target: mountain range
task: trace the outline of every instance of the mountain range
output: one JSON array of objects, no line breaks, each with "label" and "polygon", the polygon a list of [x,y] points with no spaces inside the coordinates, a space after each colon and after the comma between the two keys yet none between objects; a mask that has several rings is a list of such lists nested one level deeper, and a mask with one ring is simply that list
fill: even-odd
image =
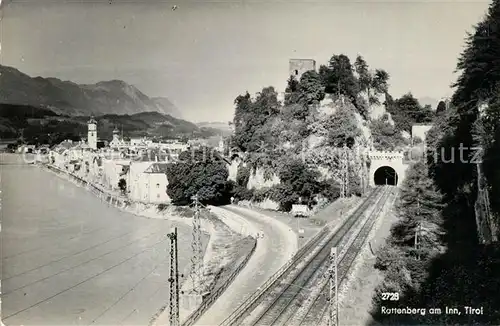
[{"label": "mountain range", "polygon": [[116,114],[120,115],[147,112],[156,112],[169,115],[178,118],[182,118],[181,111],[166,97],[149,97],[135,87],[120,80],[103,81],[93,84],[79,84],[69,81],[65,81],[55,78],[31,77],[12,67],[0,65],[0,103],[8,104],[25,105],[48,109],[58,114],[87,116],[91,115]]},{"label": "mountain range", "polygon": [[[66,139],[78,140],[87,137],[87,122],[90,116],[72,115],[64,115],[58,114],[48,109],[25,105],[17,105],[0,103],[0,139],[17,139],[21,138],[28,143],[37,144],[56,144]],[[143,112],[129,115],[105,114],[97,117],[97,128],[99,140],[111,140],[114,129],[118,129],[125,137],[142,137],[146,136],[158,139],[187,138],[207,138],[219,135],[217,131],[206,128],[200,128],[193,123],[157,112]]]}]

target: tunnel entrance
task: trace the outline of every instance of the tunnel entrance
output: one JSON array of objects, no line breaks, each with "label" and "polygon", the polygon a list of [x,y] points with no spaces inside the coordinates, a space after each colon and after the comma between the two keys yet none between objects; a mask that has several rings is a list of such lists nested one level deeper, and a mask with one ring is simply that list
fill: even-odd
[{"label": "tunnel entrance", "polygon": [[396,186],[398,182],[398,176],[396,172],[392,167],[386,166],[382,166],[375,171],[374,176],[374,181],[375,185],[392,185]]}]

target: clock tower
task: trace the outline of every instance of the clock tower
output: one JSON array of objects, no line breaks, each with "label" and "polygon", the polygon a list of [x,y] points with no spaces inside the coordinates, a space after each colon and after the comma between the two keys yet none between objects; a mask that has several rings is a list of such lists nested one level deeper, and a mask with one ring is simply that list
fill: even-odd
[{"label": "clock tower", "polygon": [[88,132],[87,143],[89,147],[95,150],[97,149],[97,123],[93,116],[92,115],[90,119],[88,122]]}]

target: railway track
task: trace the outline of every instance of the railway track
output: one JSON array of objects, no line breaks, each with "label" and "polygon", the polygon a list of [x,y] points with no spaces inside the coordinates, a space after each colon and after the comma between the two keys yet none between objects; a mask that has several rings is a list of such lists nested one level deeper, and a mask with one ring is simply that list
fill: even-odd
[{"label": "railway track", "polygon": [[[354,238],[352,238],[349,245],[341,249],[339,256],[338,271],[338,287],[345,280],[356,258],[363,246],[367,237],[376,221],[378,216],[383,208],[384,204],[387,200],[392,200],[395,193],[395,189],[388,189],[382,196],[379,202],[383,205],[378,205],[370,215]],[[327,320],[328,302],[328,279],[321,284],[319,293],[312,298],[312,304],[309,304],[305,313],[295,315],[293,320],[286,325],[300,326],[321,325]]]},{"label": "railway track", "polygon": [[[288,322],[294,317],[302,302],[310,296],[311,292],[309,285],[317,281],[318,277],[323,274],[322,269],[329,257],[331,247],[338,246],[346,241],[346,235],[353,230],[360,220],[364,220],[363,216],[370,207],[377,207],[381,200],[384,200],[386,191],[385,187],[379,187],[372,192],[365,200],[347,219],[335,233],[327,232],[316,241],[315,245],[310,248],[314,250],[309,253],[309,257],[304,253],[303,257],[297,257],[292,264],[286,274],[276,280],[264,294],[268,301],[262,300],[261,304],[255,303],[240,314],[250,315],[237,325],[288,325]],[[236,324],[236,319],[231,324]],[[223,325],[231,325],[227,323]]]},{"label": "railway track", "polygon": [[[297,252],[290,262],[289,262],[269,280],[259,288],[259,290],[246,300],[241,306],[222,322],[220,326],[241,325],[244,318],[258,306],[262,302],[264,297],[270,294],[278,285],[279,280],[287,277],[296,269],[297,265],[306,260],[308,256],[314,255],[316,253],[315,248],[319,248],[323,247],[329,238],[331,230],[326,226]],[[377,193],[377,189],[375,189],[370,192],[366,198],[350,215],[356,215],[365,210],[368,201],[372,200]]]}]

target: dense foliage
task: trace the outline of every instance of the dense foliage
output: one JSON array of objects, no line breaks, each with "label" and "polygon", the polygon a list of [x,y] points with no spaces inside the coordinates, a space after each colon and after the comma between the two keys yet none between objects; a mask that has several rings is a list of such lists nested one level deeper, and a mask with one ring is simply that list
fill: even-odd
[{"label": "dense foliage", "polygon": [[353,112],[341,106],[333,115],[328,118],[326,128],[328,130],[327,139],[328,145],[339,148],[343,147],[344,145],[350,148],[354,146],[357,137],[361,136],[361,130],[358,128],[356,119]]},{"label": "dense foliage", "polygon": [[[253,100],[248,92],[236,98],[234,119],[235,133],[232,139],[233,148],[247,153],[245,161],[251,170],[258,168],[263,169],[265,178],[270,178],[272,174],[280,174],[281,184],[254,194],[254,200],[261,200],[264,196],[271,197],[281,205],[281,209],[289,210],[292,204],[300,199],[309,204],[313,203],[315,196],[324,196],[333,201],[339,193],[338,180],[339,158],[321,154],[325,149],[347,147],[352,148],[363,135],[358,125],[360,122],[355,115],[356,111],[364,118],[368,118],[369,106],[378,102],[378,95],[387,93],[389,75],[381,69],[372,71],[362,57],[358,56],[354,65],[345,54],[332,55],[328,65],[320,67],[319,72],[309,71],[302,74],[299,81],[292,75],[287,82],[284,103],[278,103],[277,94],[272,87],[264,88]],[[361,194],[361,189],[358,167],[351,167],[349,188],[351,194]],[[330,115],[319,114],[318,107],[327,94],[335,101],[335,112]],[[235,186],[235,196],[248,198],[250,194],[245,185],[245,178],[239,176]],[[314,167],[320,165],[326,167],[334,174],[329,184],[318,181],[320,175]],[[297,173],[297,180],[289,181],[285,175],[289,169]],[[318,156],[309,147],[314,142],[322,148],[317,150]],[[367,101],[363,102],[362,94],[366,94]]]},{"label": "dense foliage", "polygon": [[320,185],[317,180],[319,176],[315,171],[309,168],[300,160],[293,160],[285,164],[279,172],[280,183],[278,187],[280,191],[276,192],[275,200],[280,203],[282,209],[288,212],[291,208],[291,205],[300,201],[306,204],[312,205],[314,195],[320,192]]},{"label": "dense foliage", "polygon": [[[376,267],[385,271],[385,280],[376,290],[374,301],[375,306],[383,305],[388,307],[391,303],[381,301],[381,293],[386,292],[410,293],[417,294],[428,275],[426,268],[430,261],[442,251],[443,236],[441,211],[442,207],[442,195],[437,191],[432,179],[428,176],[427,165],[422,161],[416,163],[410,168],[403,184],[396,209],[399,220],[392,228],[386,246],[382,248],[377,257]],[[378,320],[390,324],[395,322],[393,316],[380,314],[380,310],[376,308],[373,313]],[[416,302],[408,295],[399,302],[393,302],[391,306],[396,307],[412,306]],[[397,315],[396,320],[403,317]]]},{"label": "dense foliage", "polygon": [[[384,283],[375,295],[374,314],[379,321],[391,324],[500,324],[500,298],[497,293],[500,286],[500,276],[499,215],[500,181],[498,169],[500,161],[498,154],[500,135],[500,90],[499,86],[500,76],[500,1],[494,0],[486,16],[476,27],[474,32],[468,35],[465,49],[459,58],[457,69],[459,74],[449,108],[442,105],[434,126],[428,134],[428,176],[424,183],[439,191],[440,195],[429,187],[424,193],[417,190],[405,192],[400,210],[401,222],[394,228],[387,248],[379,254],[377,267],[386,270]],[[483,315],[384,315],[379,314],[381,305],[388,306],[387,302],[381,303],[379,299],[380,292],[398,291],[401,298],[397,305],[415,307],[459,307],[468,306],[483,307]],[[423,221],[428,225],[426,235],[418,236],[419,247],[411,249],[412,233],[417,236]],[[478,147],[483,149],[483,159],[475,157]],[[415,201],[420,198],[421,211],[415,211]],[[446,251],[435,254],[440,245],[446,247]],[[439,216],[433,212],[441,205]],[[423,206],[423,200],[432,204]],[[437,205],[437,198],[443,199]]]},{"label": "dense foliage", "polygon": [[375,120],[371,120],[370,127],[372,134],[374,148],[377,150],[394,150],[406,144],[407,142],[402,136],[400,131],[399,131],[390,123],[388,115],[385,114],[381,117]]},{"label": "dense foliage", "polygon": [[232,190],[232,184],[227,182],[228,176],[228,171],[224,161],[214,152],[207,148],[203,148],[191,152],[189,151],[184,152],[179,155],[179,162],[170,164],[167,170],[167,177],[169,181],[167,188],[167,193],[175,205],[185,205],[192,202],[191,196],[197,195],[201,203],[210,204],[228,203]]},{"label": "dense foliage", "polygon": [[412,125],[418,123],[432,123],[435,113],[428,107],[422,107],[416,98],[410,93],[403,95],[400,99],[392,100],[390,97],[387,102],[387,109],[395,123],[396,128],[400,131],[405,131],[410,133]]}]

